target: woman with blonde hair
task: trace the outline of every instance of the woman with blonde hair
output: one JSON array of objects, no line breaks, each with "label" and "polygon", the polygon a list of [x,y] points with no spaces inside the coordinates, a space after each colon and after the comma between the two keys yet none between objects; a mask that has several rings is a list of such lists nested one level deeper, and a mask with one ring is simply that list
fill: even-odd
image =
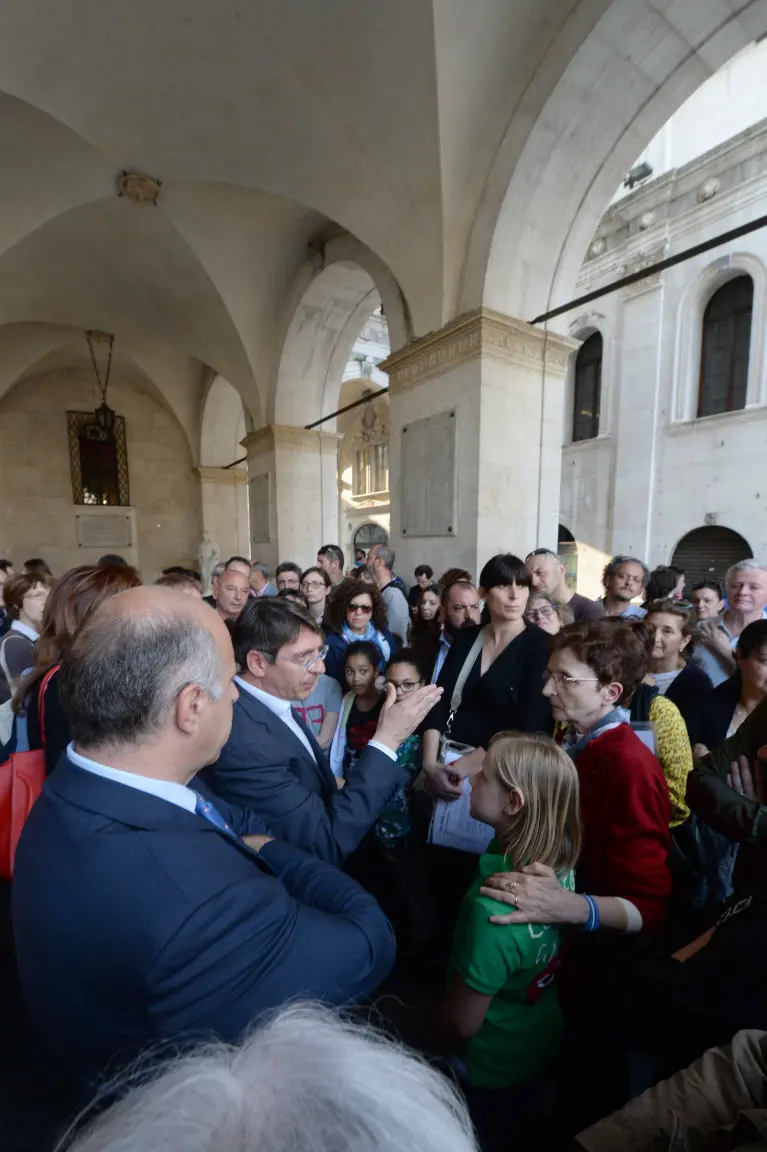
[{"label": "woman with blonde hair", "polygon": [[447,996],[440,1015],[446,1043],[465,1091],[483,1149],[514,1148],[540,1147],[549,1074],[560,1050],[563,1026],[554,978],[560,962],[560,933],[556,925],[514,924],[500,931],[489,918],[505,911],[501,903],[479,892],[488,877],[538,862],[553,870],[563,888],[575,891],[573,870],[579,855],[581,840],[578,773],[569,755],[544,736],[503,733],[493,738],[480,773],[472,779],[471,816],[492,826],[496,836],[480,860],[476,876],[461,907],[453,941]]}]

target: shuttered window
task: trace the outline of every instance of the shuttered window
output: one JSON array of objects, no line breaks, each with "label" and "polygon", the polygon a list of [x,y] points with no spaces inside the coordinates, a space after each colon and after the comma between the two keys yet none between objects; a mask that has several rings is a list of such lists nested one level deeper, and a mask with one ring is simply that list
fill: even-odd
[{"label": "shuttered window", "polygon": [[725,413],[744,408],[746,403],[752,313],[753,309],[753,282],[750,276],[744,275],[729,281],[713,295],[705,311],[703,322],[698,409],[697,415],[701,417]]},{"label": "shuttered window", "polygon": [[572,441],[577,442],[594,438],[599,434],[599,418],[600,412],[603,341],[601,334],[597,332],[588,338],[581,347],[576,357]]}]

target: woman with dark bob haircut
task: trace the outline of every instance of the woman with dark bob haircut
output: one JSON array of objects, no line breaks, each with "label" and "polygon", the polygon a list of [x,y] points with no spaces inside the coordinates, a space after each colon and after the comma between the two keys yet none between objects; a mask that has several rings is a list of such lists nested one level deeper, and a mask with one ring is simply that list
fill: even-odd
[{"label": "woman with dark bob haircut", "polygon": [[[551,709],[540,690],[548,652],[548,638],[542,630],[524,620],[531,588],[531,576],[523,560],[511,554],[500,554],[489,560],[480,573],[479,592],[486,604],[481,625],[459,631],[454,637],[437,683],[444,688],[443,696],[424,723],[424,769],[431,792],[448,799],[460,796],[461,784],[455,779],[478,771],[488,744],[499,731],[552,732]],[[452,764],[449,769],[440,760],[440,737],[477,750],[460,763]]]},{"label": "woman with dark bob haircut", "polygon": [[376,585],[364,583],[357,579],[347,578],[339,584],[327,600],[324,622],[328,651],[324,662],[326,674],[336,679],[346,692],[346,685],[344,677],[344,653],[349,643],[357,641],[369,641],[375,644],[381,653],[381,673],[399,645],[387,626],[386,608]]}]

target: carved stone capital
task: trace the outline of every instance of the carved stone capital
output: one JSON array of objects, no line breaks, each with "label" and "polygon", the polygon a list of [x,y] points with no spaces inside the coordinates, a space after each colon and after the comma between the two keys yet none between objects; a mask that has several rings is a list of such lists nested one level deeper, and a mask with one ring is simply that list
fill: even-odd
[{"label": "carved stone capital", "polygon": [[460,316],[438,332],[429,334],[393,354],[380,364],[379,368],[389,374],[390,391],[398,391],[418,384],[422,381],[444,373],[461,364],[481,356],[488,356],[507,364],[527,369],[544,370],[551,375],[564,377],[571,352],[579,347],[579,342],[542,330],[527,323],[484,308]]},{"label": "carved stone capital", "polygon": [[243,469],[201,466],[197,470],[202,481],[212,483],[227,485],[238,485],[247,483],[247,471]]},{"label": "carved stone capital", "polygon": [[250,458],[283,448],[296,449],[303,452],[320,452],[325,453],[336,450],[338,443],[342,438],[340,434],[283,425],[267,425],[255,431],[240,442]]}]

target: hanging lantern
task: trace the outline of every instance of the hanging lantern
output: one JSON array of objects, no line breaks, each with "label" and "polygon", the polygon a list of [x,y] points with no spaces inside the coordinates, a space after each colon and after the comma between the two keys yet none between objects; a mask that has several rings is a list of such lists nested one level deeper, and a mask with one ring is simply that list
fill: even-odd
[{"label": "hanging lantern", "polygon": [[[85,334],[95,374],[102,398],[102,404],[94,410],[95,422],[106,435],[111,436],[115,427],[116,413],[106,402],[107,391],[110,381],[114,339],[114,335],[91,330],[87,330]],[[95,343],[108,344],[108,355],[105,373],[102,379],[98,365],[94,348]]]}]

